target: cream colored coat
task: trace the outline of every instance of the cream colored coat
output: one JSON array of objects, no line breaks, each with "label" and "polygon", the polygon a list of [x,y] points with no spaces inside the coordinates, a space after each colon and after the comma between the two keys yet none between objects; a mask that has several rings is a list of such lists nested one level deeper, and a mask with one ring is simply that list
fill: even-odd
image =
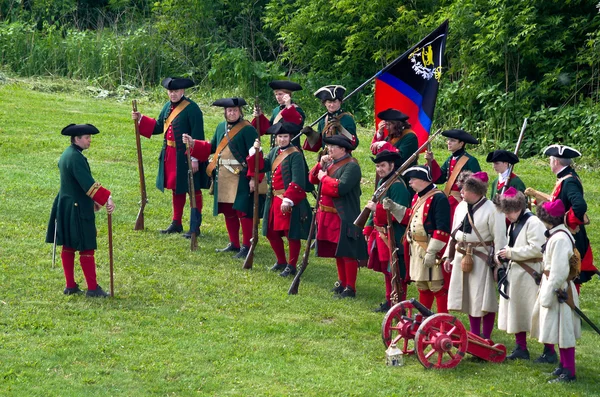
[{"label": "cream colored coat", "polygon": [[[426,205],[424,204],[419,207],[412,218],[411,223],[408,227],[407,239],[410,245],[410,277],[412,281],[428,281],[443,280],[442,267],[437,265],[432,268],[427,268],[424,264],[424,259],[427,251],[417,242],[411,240],[411,236],[428,237],[423,225],[423,216]],[[429,238],[427,243],[423,242],[423,245],[427,246],[430,240]]]},{"label": "cream colored coat", "polygon": [[[528,261],[527,265],[537,272],[541,274],[543,268],[542,259],[542,246],[546,241],[545,233],[546,227],[537,217],[531,216],[527,220],[517,237],[513,247],[505,246],[507,258],[511,260],[508,264],[507,274],[508,286],[506,290],[509,299],[500,296],[498,319],[498,328],[512,334],[531,331],[531,322],[532,314],[537,295],[538,287],[533,277],[514,261]],[[540,258],[538,262],[533,262],[536,258]]]},{"label": "cream colored coat", "polygon": [[[482,259],[473,254],[474,265],[471,272],[464,274],[460,265],[463,255],[456,251],[452,266],[448,297],[448,309],[463,312],[475,317],[481,317],[489,312],[498,312],[497,289],[492,270]],[[505,216],[497,210],[495,206],[489,199],[474,214],[473,221],[476,228],[484,241],[494,241],[494,246],[499,249],[507,244]],[[467,214],[467,202],[463,201],[457,206],[454,216],[452,230],[456,230]],[[456,241],[480,242],[475,232],[465,234],[461,231],[457,231],[455,235]],[[487,255],[487,247],[478,247],[477,250]],[[450,244],[448,244],[444,257],[448,257]]]},{"label": "cream colored coat", "polygon": [[573,252],[573,246],[570,233],[564,225],[560,225],[550,230],[551,235],[561,228],[570,234],[559,232],[551,236],[547,242],[543,260],[544,270],[549,272],[549,276],[543,275],[533,312],[531,336],[538,339],[540,343],[558,344],[560,348],[566,348],[575,347],[576,341],[581,335],[581,321],[575,312],[565,303],[559,303],[554,289],[566,289],[570,283],[575,305],[579,308],[579,297],[572,281],[567,282],[569,270],[569,259]]}]

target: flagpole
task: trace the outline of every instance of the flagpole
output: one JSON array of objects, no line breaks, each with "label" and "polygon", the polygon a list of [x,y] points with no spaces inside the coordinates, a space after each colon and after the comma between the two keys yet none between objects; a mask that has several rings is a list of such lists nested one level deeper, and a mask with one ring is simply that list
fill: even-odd
[{"label": "flagpole", "polygon": [[[344,97],[343,101],[347,100],[360,91],[367,85],[379,76],[386,72],[394,66],[401,60],[409,55],[418,45],[422,40],[416,44],[399,56],[393,61],[374,75],[368,79],[356,88],[349,94]],[[309,125],[311,128],[315,125],[327,115],[327,111],[319,117],[319,118]],[[449,20],[445,20],[440,26],[430,33],[430,34],[434,32],[445,24],[447,24]],[[292,140],[292,141],[298,138],[302,133],[297,134]]]}]

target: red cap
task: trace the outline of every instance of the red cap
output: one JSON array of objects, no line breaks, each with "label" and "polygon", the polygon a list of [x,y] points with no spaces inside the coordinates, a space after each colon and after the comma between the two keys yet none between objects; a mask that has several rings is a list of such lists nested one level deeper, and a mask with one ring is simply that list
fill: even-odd
[{"label": "red cap", "polygon": [[511,198],[515,197],[518,191],[513,187],[511,185],[503,194],[503,196],[507,198]]},{"label": "red cap", "polygon": [[471,177],[478,179],[484,182],[485,183],[487,183],[489,180],[487,173],[482,171],[480,171],[471,175]]},{"label": "red cap", "polygon": [[542,208],[543,208],[547,211],[550,216],[558,218],[559,217],[563,217],[565,213],[565,207],[563,202],[559,199],[556,200],[551,202],[546,202],[542,204]]}]

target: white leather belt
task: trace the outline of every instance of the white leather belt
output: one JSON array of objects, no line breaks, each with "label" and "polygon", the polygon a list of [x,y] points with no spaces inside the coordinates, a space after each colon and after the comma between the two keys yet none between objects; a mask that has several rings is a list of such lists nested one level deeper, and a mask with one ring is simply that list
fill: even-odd
[{"label": "white leather belt", "polygon": [[241,169],[233,167],[241,167],[242,165],[240,162],[235,159],[219,159],[219,165],[220,165],[224,166],[227,170],[234,174],[238,175]]}]

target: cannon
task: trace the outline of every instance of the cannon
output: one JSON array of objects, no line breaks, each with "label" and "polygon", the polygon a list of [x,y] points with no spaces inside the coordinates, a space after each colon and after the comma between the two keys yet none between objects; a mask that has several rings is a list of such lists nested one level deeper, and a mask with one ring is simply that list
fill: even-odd
[{"label": "cannon", "polygon": [[506,346],[498,344],[467,331],[461,321],[453,315],[442,313],[437,314],[428,309],[415,299],[411,299],[394,305],[387,313],[383,320],[382,327],[382,335],[383,343],[387,347],[393,342],[407,355],[416,355],[420,363],[426,368],[444,369],[453,368],[458,365],[466,353],[487,361],[498,363],[504,361],[506,354]]}]

